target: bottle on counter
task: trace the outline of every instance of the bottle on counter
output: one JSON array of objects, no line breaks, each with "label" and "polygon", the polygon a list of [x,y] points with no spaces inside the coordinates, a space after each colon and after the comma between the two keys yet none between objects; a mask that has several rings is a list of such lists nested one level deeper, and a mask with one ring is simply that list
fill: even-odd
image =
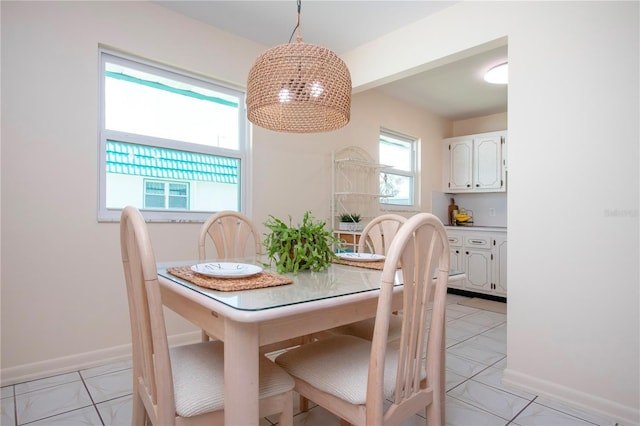
[{"label": "bottle on counter", "polygon": [[450,202],[451,202],[449,206],[448,207],[448,215],[449,225],[455,225],[455,214],[457,214],[459,209],[455,202],[454,198],[451,198]]}]

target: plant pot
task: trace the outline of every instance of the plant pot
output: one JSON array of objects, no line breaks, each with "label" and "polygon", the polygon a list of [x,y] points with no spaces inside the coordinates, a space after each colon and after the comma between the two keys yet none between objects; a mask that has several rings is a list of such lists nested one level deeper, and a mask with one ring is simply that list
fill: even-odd
[{"label": "plant pot", "polygon": [[339,222],[339,230],[343,231],[347,231],[354,232],[360,231],[363,229],[363,225],[359,223],[353,222]]}]

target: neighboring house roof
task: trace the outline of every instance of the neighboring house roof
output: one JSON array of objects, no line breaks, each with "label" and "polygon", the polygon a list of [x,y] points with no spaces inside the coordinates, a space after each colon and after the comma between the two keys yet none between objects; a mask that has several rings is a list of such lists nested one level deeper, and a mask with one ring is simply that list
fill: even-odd
[{"label": "neighboring house roof", "polygon": [[106,161],[107,173],[111,173],[149,177],[161,179],[167,179],[197,181],[234,184],[238,184],[238,177],[239,159],[159,148],[107,140]]}]

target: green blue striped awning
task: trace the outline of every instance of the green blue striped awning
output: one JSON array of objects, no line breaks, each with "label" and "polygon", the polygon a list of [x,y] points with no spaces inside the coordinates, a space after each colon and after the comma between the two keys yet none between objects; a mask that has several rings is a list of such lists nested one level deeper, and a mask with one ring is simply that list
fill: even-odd
[{"label": "green blue striped awning", "polygon": [[167,149],[107,140],[106,149],[106,168],[108,173],[142,176],[163,179],[198,181],[233,184],[238,184],[239,159]]}]

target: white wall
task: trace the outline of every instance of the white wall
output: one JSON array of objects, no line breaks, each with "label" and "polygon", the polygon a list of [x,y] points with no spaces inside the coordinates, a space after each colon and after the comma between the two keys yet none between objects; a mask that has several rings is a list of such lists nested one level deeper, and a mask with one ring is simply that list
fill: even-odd
[{"label": "white wall", "polygon": [[[639,423],[639,393],[638,192],[638,2],[464,2],[345,55],[357,93],[399,73],[431,66],[486,42],[509,43],[510,80],[509,91],[509,310],[507,379],[512,383],[600,411],[627,424]],[[127,353],[129,337],[126,300],[119,257],[118,224],[97,224],[97,45],[101,43],[242,85],[252,61],[264,48],[145,2],[1,2],[2,35],[2,329],[2,379],[18,378]],[[253,220],[260,221],[268,214],[299,217],[304,210],[327,211],[329,154],[336,146],[368,144],[380,123],[393,128],[393,122],[362,124],[356,112],[352,124],[336,133],[306,136],[277,134],[261,129],[254,129]],[[150,224],[150,231],[158,260],[195,258],[198,224]],[[449,125],[427,116],[425,141],[451,133]],[[174,335],[193,332],[195,328],[172,316],[168,331]],[[435,166],[420,194],[425,198],[441,183]],[[557,206],[579,210],[573,221],[560,221]],[[441,157],[438,148],[427,148],[428,156]]]},{"label": "white wall", "polygon": [[472,134],[483,133],[495,131],[499,131],[508,129],[508,114],[506,113],[498,113],[487,116],[471,118],[472,119],[459,120],[452,123],[452,132],[451,137],[464,136]]},{"label": "white wall", "polygon": [[[2,290],[2,383],[21,381],[130,354],[128,313],[120,256],[118,223],[97,223],[98,153],[98,47],[99,43],[242,86],[253,60],[266,48],[217,30],[147,2],[0,2],[2,17]],[[298,221],[306,209],[321,219],[329,217],[331,150],[354,144],[376,153],[380,125],[421,138],[423,159],[434,163],[426,173],[422,188],[425,195],[440,185],[439,142],[451,125],[442,119],[372,92],[354,95],[351,124],[336,132],[310,135],[283,134],[255,128],[253,138],[253,153],[251,215],[260,229],[270,213],[285,220],[289,214]],[[199,224],[151,224],[149,228],[158,261],[196,259]],[[195,327],[170,314],[169,333],[179,340],[199,337]],[[430,209],[430,198],[423,208]]]},{"label": "white wall", "polygon": [[[351,68],[358,82],[369,88],[397,73],[441,60],[448,55],[497,39],[509,38],[509,187],[508,210],[509,243],[508,364],[505,378],[510,383],[615,417],[625,424],[640,424],[639,319],[638,177],[639,2],[463,2],[369,45],[367,50],[347,53],[346,59],[374,65]],[[422,49],[399,49],[419,39]],[[568,220],[559,212],[568,209],[577,213]]]}]

